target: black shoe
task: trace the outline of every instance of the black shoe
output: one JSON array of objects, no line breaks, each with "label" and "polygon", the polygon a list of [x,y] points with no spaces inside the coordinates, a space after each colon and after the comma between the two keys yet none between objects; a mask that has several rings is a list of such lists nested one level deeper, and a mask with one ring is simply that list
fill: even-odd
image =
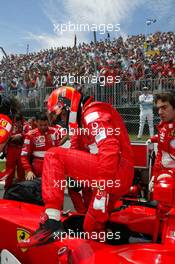
[{"label": "black shoe", "polygon": [[65,236],[65,232],[63,224],[61,221],[58,221],[51,219],[46,218],[48,219],[40,223],[40,226],[29,239],[19,242],[19,247],[21,248],[25,248],[43,245],[49,243],[53,242],[57,240],[61,240]]}]

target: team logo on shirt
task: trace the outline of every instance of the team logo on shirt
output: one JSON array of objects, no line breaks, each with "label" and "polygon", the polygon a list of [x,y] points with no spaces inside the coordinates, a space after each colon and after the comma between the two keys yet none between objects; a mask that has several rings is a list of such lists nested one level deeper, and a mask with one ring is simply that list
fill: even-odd
[{"label": "team logo on shirt", "polygon": [[36,140],[35,143],[37,147],[40,147],[45,146],[45,136],[39,136],[35,138],[37,139]]},{"label": "team logo on shirt", "polygon": [[45,137],[44,136],[40,136],[39,139],[40,144],[41,143],[45,142]]}]

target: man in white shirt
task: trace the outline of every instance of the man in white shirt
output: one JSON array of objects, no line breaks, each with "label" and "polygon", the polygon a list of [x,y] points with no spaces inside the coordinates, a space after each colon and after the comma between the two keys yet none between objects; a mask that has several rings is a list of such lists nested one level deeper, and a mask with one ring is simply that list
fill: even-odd
[{"label": "man in white shirt", "polygon": [[152,137],[154,133],[153,118],[153,103],[154,99],[152,94],[150,92],[148,87],[144,87],[143,89],[143,93],[139,96],[140,112],[140,121],[139,130],[137,138],[140,139],[142,138],[144,126],[147,118],[149,129],[149,133],[151,137]]}]

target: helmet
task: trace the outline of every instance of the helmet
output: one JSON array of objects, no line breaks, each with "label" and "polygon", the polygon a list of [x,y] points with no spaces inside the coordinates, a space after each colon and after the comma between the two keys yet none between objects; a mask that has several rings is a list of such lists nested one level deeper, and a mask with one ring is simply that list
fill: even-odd
[{"label": "helmet", "polygon": [[54,113],[58,115],[62,112],[63,108],[65,108],[70,111],[69,118],[69,125],[77,123],[77,114],[81,100],[81,95],[75,88],[66,86],[64,86],[54,90],[49,97],[47,102],[47,106],[49,113]]}]

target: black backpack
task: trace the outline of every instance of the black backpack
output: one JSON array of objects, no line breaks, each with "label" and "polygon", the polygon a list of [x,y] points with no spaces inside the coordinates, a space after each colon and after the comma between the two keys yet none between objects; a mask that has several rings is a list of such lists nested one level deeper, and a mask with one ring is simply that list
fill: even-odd
[{"label": "black backpack", "polygon": [[34,204],[40,205],[44,205],[42,198],[41,189],[41,178],[35,178],[34,180],[30,181],[24,181],[13,184],[11,187],[6,190],[3,197],[4,199],[13,200],[29,203]]}]

